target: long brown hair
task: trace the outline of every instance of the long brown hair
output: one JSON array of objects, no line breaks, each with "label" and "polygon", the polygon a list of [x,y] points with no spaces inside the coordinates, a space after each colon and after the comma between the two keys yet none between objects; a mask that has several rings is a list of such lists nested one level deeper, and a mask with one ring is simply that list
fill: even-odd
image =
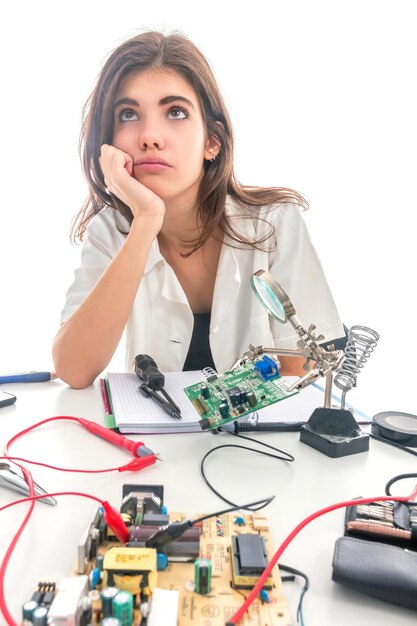
[{"label": "long brown hair", "polygon": [[240,185],[235,178],[233,164],[233,131],[226,107],[211,69],[206,59],[190,40],[179,34],[164,35],[159,32],[146,32],[129,39],[114,50],[104,65],[95,87],[84,108],[80,145],[80,154],[84,172],[89,188],[89,195],[74,221],[72,232],[74,238],[82,239],[87,226],[93,216],[106,206],[114,207],[131,223],[133,217],[130,208],[107,191],[99,161],[101,145],[112,143],[114,124],[113,106],[121,81],[127,74],[152,68],[169,69],[184,77],[193,88],[199,98],[208,137],[217,137],[221,147],[216,159],[204,162],[204,175],[199,190],[197,223],[203,225],[196,238],[183,247],[192,248],[190,254],[203,245],[209,237],[220,230],[225,236],[225,242],[229,245],[246,245],[263,249],[263,244],[274,235],[272,228],[258,240],[249,240],[234,227],[232,219],[225,214],[225,202],[228,193],[242,208],[242,214],[251,217],[251,207],[287,202],[293,202],[307,209],[307,203],[304,197],[293,189],[251,187]]}]

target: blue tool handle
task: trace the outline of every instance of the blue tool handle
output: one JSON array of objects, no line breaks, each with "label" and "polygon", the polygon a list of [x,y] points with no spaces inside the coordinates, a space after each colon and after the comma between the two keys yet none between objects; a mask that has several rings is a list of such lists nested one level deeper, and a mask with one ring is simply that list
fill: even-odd
[{"label": "blue tool handle", "polygon": [[30,372],[26,373],[4,376],[0,376],[0,384],[5,384],[31,382],[43,382],[51,380],[51,372]]}]

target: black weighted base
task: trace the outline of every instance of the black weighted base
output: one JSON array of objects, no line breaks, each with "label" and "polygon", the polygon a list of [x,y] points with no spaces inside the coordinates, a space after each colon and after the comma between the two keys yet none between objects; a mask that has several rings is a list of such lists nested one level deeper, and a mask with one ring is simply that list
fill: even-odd
[{"label": "black weighted base", "polygon": [[316,408],[307,423],[301,427],[300,434],[300,441],[314,448],[332,458],[337,458],[369,450],[369,435],[361,431],[359,426],[350,411],[346,409],[326,408]]}]

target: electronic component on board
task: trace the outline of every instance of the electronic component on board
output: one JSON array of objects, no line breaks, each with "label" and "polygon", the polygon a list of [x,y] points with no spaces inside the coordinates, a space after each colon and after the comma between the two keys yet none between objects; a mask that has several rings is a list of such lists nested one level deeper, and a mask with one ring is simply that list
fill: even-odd
[{"label": "electronic component on board", "polygon": [[115,587],[107,587],[102,590],[100,595],[101,603],[101,607],[103,617],[107,617],[112,616],[112,605],[114,597],[118,594],[119,590]]},{"label": "electronic component on board", "polygon": [[201,395],[202,393],[203,398],[207,399],[209,398],[211,394],[210,395],[210,390],[208,386],[206,385],[207,386],[203,386],[201,390]]},{"label": "electronic component on board", "polygon": [[100,536],[100,523],[103,518],[103,511],[99,506],[94,513],[93,518],[84,531],[77,548],[77,561],[78,565],[77,570],[77,574],[85,574],[87,570],[87,566],[89,559],[96,555],[97,546],[102,540]]},{"label": "electronic component on board", "polygon": [[119,619],[115,617],[109,616],[110,617],[105,617],[101,622],[101,626],[122,626],[122,625]]},{"label": "electronic component on board", "polygon": [[253,391],[249,391],[247,394],[247,401],[250,407],[252,408],[256,407],[257,403],[257,399],[255,394]]},{"label": "electronic component on board", "polygon": [[[54,583],[39,583],[33,598],[24,604],[22,626],[34,626],[33,614],[55,595],[49,611],[43,610],[36,615],[36,626],[140,626],[177,626],[181,624],[202,624],[208,613],[220,612],[212,621],[212,626],[224,626],[223,616],[242,601],[240,589],[252,589],[268,561],[269,539],[267,520],[258,515],[208,515],[200,512],[191,519],[181,512],[170,513],[168,523],[161,526],[147,525],[146,521],[167,522],[167,511],[163,504],[163,487],[159,485],[124,484],[121,508],[130,519],[139,518],[140,524],[130,524],[128,543],[121,543],[109,532],[100,540],[96,557],[89,552],[86,574],[77,575],[78,561],[73,563],[72,577],[63,580],[55,593]],[[275,567],[265,584],[272,589],[269,593],[270,606],[280,612],[274,626],[286,626],[290,621],[278,571]],[[257,603],[254,615],[260,624],[272,623],[270,610],[265,602]],[[220,398],[225,398],[231,412],[226,389],[242,385],[231,384],[221,390]]]},{"label": "electronic component on board", "polygon": [[[231,560],[232,570],[232,586],[238,589],[250,589],[256,584],[257,580],[264,570],[268,563],[267,555],[264,538],[261,535],[246,533],[232,537],[232,556]],[[272,589],[273,581],[270,576],[265,582],[264,587],[267,589]]]},{"label": "electronic component on board", "polygon": [[148,587],[151,591],[156,585],[157,575],[157,563],[156,550],[152,548],[119,546],[116,546],[111,548],[106,552],[103,565],[105,575],[107,575],[107,583],[111,586],[115,586],[122,590],[129,591],[133,594],[137,594],[140,591],[145,591]]},{"label": "electronic component on board", "polygon": [[287,383],[278,376],[278,364],[273,360],[266,361],[261,359],[264,364],[260,366],[264,375],[264,379],[254,368],[254,363],[246,363],[233,370],[225,372],[217,377],[214,383],[209,378],[205,380],[185,388],[184,392],[201,418],[199,424],[202,430],[211,430],[220,428],[229,422],[235,419],[253,412],[255,408],[259,410],[296,394],[298,390],[288,390]]},{"label": "electronic component on board", "polygon": [[254,368],[259,374],[263,380],[272,380],[280,377],[278,365],[279,364],[270,357],[265,354],[262,358],[254,363]]},{"label": "electronic component on board", "polygon": [[48,609],[47,607],[39,606],[34,611],[32,617],[32,622],[33,626],[47,626],[48,622]]},{"label": "electronic component on board", "polygon": [[114,617],[118,618],[122,626],[130,626],[133,621],[133,596],[130,592],[126,591],[119,591],[112,601],[112,613]]},{"label": "electronic component on board", "polygon": [[32,618],[34,610],[40,605],[35,600],[26,601],[22,608],[22,617],[24,622],[30,622],[31,625],[32,623]]},{"label": "electronic component on board", "polygon": [[147,626],[177,626],[178,622],[179,596],[179,591],[172,589],[172,590],[157,588],[152,595],[151,606],[147,622]]},{"label": "electronic component on board", "polygon": [[203,595],[210,593],[211,589],[212,565],[211,560],[204,558],[197,558],[194,564],[194,575],[195,591]]},{"label": "electronic component on board", "polygon": [[56,594],[48,612],[48,626],[61,626],[64,624],[79,624],[82,613],[82,608],[81,603],[82,599],[88,595],[88,576],[84,575],[69,577],[62,579],[58,587]]}]

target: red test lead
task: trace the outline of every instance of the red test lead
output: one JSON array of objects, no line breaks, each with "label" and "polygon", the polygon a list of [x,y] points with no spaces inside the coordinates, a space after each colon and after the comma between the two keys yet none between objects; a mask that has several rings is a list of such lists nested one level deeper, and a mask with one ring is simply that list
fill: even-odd
[{"label": "red test lead", "polygon": [[129,539],[129,531],[124,522],[119,512],[107,501],[103,501],[102,504],[104,511],[104,518],[109,527],[112,529],[116,536],[122,544],[126,544]]},{"label": "red test lead", "polygon": [[143,442],[135,442],[95,422],[87,420],[83,418],[77,418],[77,421],[90,432],[100,437],[105,439],[116,446],[124,448],[131,452],[134,456],[139,457],[155,456],[152,451],[143,444]]}]

